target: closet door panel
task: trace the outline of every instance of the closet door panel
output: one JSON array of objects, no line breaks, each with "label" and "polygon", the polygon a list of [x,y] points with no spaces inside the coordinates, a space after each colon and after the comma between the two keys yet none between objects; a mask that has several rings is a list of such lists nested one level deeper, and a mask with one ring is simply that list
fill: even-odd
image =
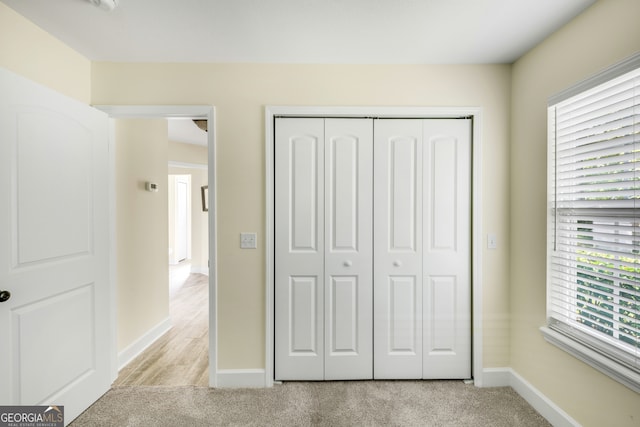
[{"label": "closet door panel", "polygon": [[386,378],[403,379],[422,377],[422,190],[422,122],[418,120],[385,120],[375,120],[374,163],[374,233],[375,237],[374,250],[374,377],[380,379]]},{"label": "closet door panel", "polygon": [[288,148],[290,152],[290,163],[287,168],[291,178],[290,193],[290,220],[291,232],[289,245],[292,253],[302,253],[306,252],[319,253],[318,242],[319,225],[318,220],[318,205],[320,201],[317,193],[318,189],[318,173],[319,151],[321,147],[316,139],[310,136],[299,136],[291,140]]},{"label": "closet door panel", "polygon": [[452,120],[425,120],[424,125],[424,291],[424,322],[423,326],[424,358],[424,378],[471,378],[471,241],[471,159],[470,120]]},{"label": "closet door panel", "polygon": [[288,333],[290,354],[310,355],[317,356],[317,328],[318,324],[317,320],[318,316],[317,310],[318,306],[317,298],[318,294],[318,284],[317,277],[294,276],[290,276],[288,293],[290,297]]},{"label": "closet door panel", "polygon": [[416,297],[417,293],[417,283],[414,277],[390,276],[388,285],[389,313],[389,348],[388,350],[391,355],[414,355],[419,352],[417,345],[419,342],[416,327],[418,325],[416,317],[417,313],[416,309],[417,301]]},{"label": "closet door panel", "polygon": [[359,328],[358,315],[358,280],[357,276],[343,276],[339,277],[331,277],[329,293],[330,308],[329,313],[329,341],[327,347],[329,357],[338,356],[357,356],[359,348],[358,337]]},{"label": "closet door panel", "polygon": [[390,235],[388,247],[390,252],[399,252],[415,253],[417,246],[417,237],[415,232],[418,227],[417,204],[417,176],[419,164],[417,153],[420,148],[419,142],[412,137],[402,136],[398,136],[388,139],[388,188],[389,217],[387,223]]},{"label": "closet door panel", "polygon": [[325,270],[325,380],[348,379],[372,379],[372,298],[373,294],[372,263],[372,193],[373,131],[371,119],[325,119],[325,126]]},{"label": "closet door panel", "polygon": [[322,380],[324,376],[324,236],[324,126],[323,119],[277,119],[275,143],[275,350],[275,380]]}]

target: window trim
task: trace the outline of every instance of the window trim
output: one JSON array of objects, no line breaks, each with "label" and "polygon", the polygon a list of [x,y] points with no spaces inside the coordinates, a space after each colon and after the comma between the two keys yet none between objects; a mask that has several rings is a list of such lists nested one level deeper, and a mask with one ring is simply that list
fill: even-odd
[{"label": "window trim", "polygon": [[[572,327],[555,321],[549,317],[550,291],[552,285],[550,276],[551,272],[552,249],[550,247],[550,239],[555,240],[549,233],[551,224],[557,218],[551,213],[547,204],[547,236],[546,241],[547,253],[546,257],[547,319],[547,325],[539,328],[545,340],[591,366],[638,393],[640,393],[640,372],[627,366],[624,362],[615,359],[598,348],[599,339],[593,337],[571,332]],[[548,101],[548,113],[557,104],[634,70],[640,68],[640,51],[618,63],[550,97]],[[547,128],[548,136],[547,201],[554,193],[554,178],[551,174],[554,169],[553,161],[555,156],[551,155],[555,149],[555,136],[549,122]]]},{"label": "window trim", "polygon": [[627,367],[594,349],[564,334],[552,329],[547,326],[542,326],[540,330],[545,340],[579,359],[638,393],[640,393],[640,375]]},{"label": "window trim", "polygon": [[621,76],[640,67],[640,52],[631,56],[575,84],[548,98],[547,106],[550,107],[581,93]]}]

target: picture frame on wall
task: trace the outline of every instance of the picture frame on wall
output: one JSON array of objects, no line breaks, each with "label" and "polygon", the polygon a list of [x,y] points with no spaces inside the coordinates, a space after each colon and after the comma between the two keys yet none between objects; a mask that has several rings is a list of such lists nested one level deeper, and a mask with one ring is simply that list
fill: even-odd
[{"label": "picture frame on wall", "polygon": [[203,212],[207,212],[209,203],[208,202],[208,185],[206,185],[201,187],[201,188],[202,208]]}]

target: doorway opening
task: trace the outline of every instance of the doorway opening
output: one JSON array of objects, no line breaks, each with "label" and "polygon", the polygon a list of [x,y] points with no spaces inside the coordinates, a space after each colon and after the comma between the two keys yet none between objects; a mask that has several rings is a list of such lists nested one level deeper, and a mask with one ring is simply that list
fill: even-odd
[{"label": "doorway opening", "polygon": [[[177,262],[179,267],[171,274],[173,280],[167,280],[167,291],[172,294],[171,315],[176,321],[152,328],[133,343],[132,348],[128,348],[125,355],[115,342],[113,350],[118,349],[118,362],[112,378],[116,379],[118,370],[122,373],[131,361],[154,347],[163,347],[163,342],[170,339],[175,335],[183,334],[182,344],[177,344],[174,350],[157,357],[157,362],[164,361],[175,378],[182,378],[186,374],[175,367],[175,356],[200,353],[202,357],[197,361],[191,361],[182,365],[194,367],[194,372],[200,369],[199,379],[190,381],[191,385],[216,387],[216,310],[215,195],[215,168],[207,165],[215,165],[215,109],[209,106],[95,106],[114,119],[132,118],[165,119],[185,119],[207,123],[210,131],[206,132],[204,161],[174,160],[164,164],[164,179],[157,178],[168,192],[169,174],[188,176],[190,183],[178,191],[190,202],[191,216],[199,215],[201,219],[198,231],[192,217],[191,230],[179,248],[174,248],[177,257],[168,254],[165,246],[165,266],[168,278],[170,262]],[[116,240],[122,237],[115,234],[115,213],[112,217],[112,240],[111,251],[112,259],[116,259]],[[200,194],[202,187],[212,188],[208,200],[208,209],[202,210]],[[112,180],[117,182],[115,154],[111,157]],[[114,189],[110,197],[111,211],[115,211],[116,194]],[[196,335],[201,342],[200,351],[196,351],[193,341]],[[115,262],[111,267],[112,277],[117,278]],[[114,318],[118,317],[118,304],[114,304]],[[196,231],[200,239],[196,246],[193,236]],[[177,313],[182,313],[182,320],[177,321]],[[169,209],[168,204],[164,206],[166,214]],[[194,260],[198,252],[199,260]],[[173,297],[180,297],[176,302]],[[113,326],[118,330],[118,325]]]}]

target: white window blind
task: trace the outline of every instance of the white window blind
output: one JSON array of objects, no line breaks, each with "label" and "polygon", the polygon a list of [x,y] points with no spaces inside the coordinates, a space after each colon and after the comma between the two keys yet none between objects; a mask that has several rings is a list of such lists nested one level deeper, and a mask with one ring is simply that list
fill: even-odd
[{"label": "white window blind", "polygon": [[640,267],[640,67],[549,106],[548,229],[547,306],[548,327],[621,366],[633,388],[640,391]]}]

